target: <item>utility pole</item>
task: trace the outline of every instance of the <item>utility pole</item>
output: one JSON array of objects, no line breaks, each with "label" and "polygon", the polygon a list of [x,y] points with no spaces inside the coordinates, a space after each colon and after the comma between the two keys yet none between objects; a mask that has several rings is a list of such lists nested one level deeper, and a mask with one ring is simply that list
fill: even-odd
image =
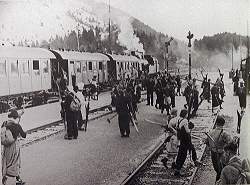
[{"label": "utility pole", "polygon": [[232,71],[233,69],[233,44],[232,46]]},{"label": "utility pole", "polygon": [[188,46],[189,61],[189,79],[191,79],[191,39],[192,39],[194,35],[192,34],[191,33],[189,30],[188,35],[187,37],[189,41]]},{"label": "utility pole", "polygon": [[111,53],[111,24],[110,15],[111,17],[110,12],[110,0],[109,1],[109,42],[108,53],[112,54]]},{"label": "utility pole", "polygon": [[173,40],[172,36],[168,42],[165,42],[166,52],[166,56],[165,54],[166,59],[165,60],[165,64],[164,68],[167,69],[167,74],[169,70],[168,56],[168,47],[170,46],[170,42]]},{"label": "utility pole", "polygon": [[78,22],[77,29],[77,43],[78,51],[80,51],[79,48],[80,47],[79,40],[79,24]]},{"label": "utility pole", "polygon": [[250,58],[249,53],[250,55],[249,47],[249,43],[248,28],[248,20],[247,23],[247,50],[246,65],[246,72],[245,76],[246,80],[246,86],[247,94],[249,94],[250,92]]}]

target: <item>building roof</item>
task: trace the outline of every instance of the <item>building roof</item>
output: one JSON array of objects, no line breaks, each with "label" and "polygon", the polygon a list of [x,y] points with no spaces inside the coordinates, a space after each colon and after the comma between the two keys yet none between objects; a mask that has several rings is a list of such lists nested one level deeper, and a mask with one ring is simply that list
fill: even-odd
[{"label": "building roof", "polygon": [[54,54],[49,51],[49,50],[42,48],[28,47],[10,46],[0,46],[0,58],[9,58],[26,59],[51,59],[55,58]]},{"label": "building roof", "polygon": [[63,59],[65,59],[77,61],[108,61],[109,59],[106,55],[99,53],[82,52],[74,51],[64,51],[54,50],[59,54],[60,54]]}]

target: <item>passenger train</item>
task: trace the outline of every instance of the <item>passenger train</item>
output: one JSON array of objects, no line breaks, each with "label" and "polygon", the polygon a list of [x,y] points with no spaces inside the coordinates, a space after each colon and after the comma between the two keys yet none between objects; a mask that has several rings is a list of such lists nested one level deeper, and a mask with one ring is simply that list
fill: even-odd
[{"label": "passenger train", "polygon": [[0,46],[0,113],[6,111],[3,105],[22,96],[31,99],[35,95],[47,91],[52,93],[58,91],[56,84],[61,82],[61,79],[65,79],[66,86],[71,87],[76,85],[81,89],[90,84],[94,76],[96,77],[99,84],[105,84],[103,83],[118,81],[124,78],[138,78],[142,72],[153,73],[157,73],[159,70],[159,64],[156,58],[152,57],[154,63],[152,64],[141,55],[136,55],[134,51],[129,55],[95,53],[72,51],[60,49],[61,50],[52,50],[41,48],[11,46]]}]

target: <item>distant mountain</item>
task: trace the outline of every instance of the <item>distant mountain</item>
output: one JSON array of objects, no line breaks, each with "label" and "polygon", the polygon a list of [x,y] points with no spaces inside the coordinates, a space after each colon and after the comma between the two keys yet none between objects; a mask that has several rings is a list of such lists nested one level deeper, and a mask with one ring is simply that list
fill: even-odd
[{"label": "distant mountain", "polygon": [[[166,64],[166,51],[165,42],[171,38],[166,34],[158,32],[141,21],[118,9],[110,7],[110,12],[107,4],[93,1],[95,0],[76,0],[72,1],[64,0],[33,0],[9,1],[0,1],[0,20],[0,42],[7,44],[24,45],[28,45],[34,47],[49,47],[57,49],[61,48],[73,50],[107,52],[111,51],[117,53],[121,53],[127,50],[135,50],[156,56],[159,61],[162,70]],[[192,66],[199,68],[202,66],[209,68],[215,64],[229,66],[230,62],[230,45],[233,44],[235,49],[238,49],[240,44],[237,41],[238,35],[226,33],[222,33],[211,37],[205,37],[202,39],[194,41],[194,48],[192,52]],[[188,65],[188,52],[187,43],[174,38],[169,47],[168,59],[170,69]],[[245,38],[242,37],[242,45],[245,46]],[[223,56],[224,60],[218,59],[217,55]],[[229,42],[232,37],[234,41]]]}]

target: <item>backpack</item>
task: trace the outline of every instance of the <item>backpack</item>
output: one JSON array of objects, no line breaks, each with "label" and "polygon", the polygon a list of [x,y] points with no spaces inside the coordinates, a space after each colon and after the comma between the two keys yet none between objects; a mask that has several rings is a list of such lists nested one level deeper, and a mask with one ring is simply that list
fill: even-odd
[{"label": "backpack", "polygon": [[250,163],[248,159],[244,159],[242,162],[242,171],[240,171],[240,176],[236,184],[236,185],[249,184],[250,184]]},{"label": "backpack", "polygon": [[76,112],[80,110],[81,109],[81,105],[80,101],[75,95],[73,96],[71,95],[73,98],[72,102],[70,104],[70,110],[74,112]]},{"label": "backpack", "polygon": [[178,120],[176,129],[177,133],[177,139],[180,140],[181,136],[179,124],[180,126],[180,123],[185,119],[183,118],[184,119],[179,120],[181,119]]},{"label": "backpack", "polygon": [[3,127],[1,129],[1,145],[8,146],[15,142],[15,140],[13,136],[11,131],[6,127],[8,124],[12,123],[12,121],[6,121],[3,123]]}]

